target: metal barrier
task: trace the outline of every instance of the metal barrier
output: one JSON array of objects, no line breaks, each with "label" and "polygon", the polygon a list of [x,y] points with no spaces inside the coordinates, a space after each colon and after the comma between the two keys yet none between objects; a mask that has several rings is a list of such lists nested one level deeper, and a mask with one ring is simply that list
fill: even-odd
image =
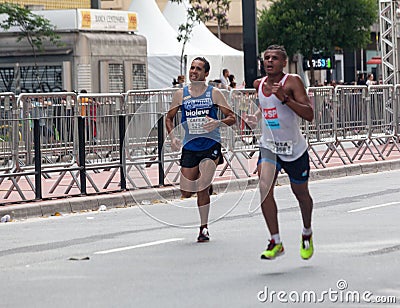
[{"label": "metal barrier", "polygon": [[[114,176],[117,171],[121,171],[120,156],[120,144],[124,138],[120,138],[121,133],[120,128],[120,121],[124,121],[119,117],[125,112],[124,99],[123,94],[109,93],[84,93],[77,96],[77,110],[84,121],[84,132],[83,137],[85,146],[84,157],[85,171],[92,171],[95,174],[102,172],[101,169],[108,171],[114,170]],[[86,172],[86,177],[95,191],[100,193],[101,189],[97,186],[90,173]],[[103,188],[108,188],[112,180],[107,179],[103,184]],[[73,184],[72,180],[68,188],[69,190]]]},{"label": "metal barrier", "polygon": [[393,135],[390,139],[385,145],[383,152],[387,151],[386,152],[386,156],[389,156],[395,147],[399,152],[400,150],[399,144],[400,138],[400,132],[399,128],[400,122],[400,85],[396,85],[394,88],[394,98],[391,102],[391,104],[385,104],[385,112],[389,118],[386,122],[391,124],[387,126],[391,127],[392,135]]},{"label": "metal barrier", "polygon": [[[20,134],[19,125],[19,116],[18,114],[19,110],[14,93],[7,92],[5,93],[0,93],[0,162],[0,172],[7,172],[11,170],[15,167],[15,163],[17,159],[17,152],[18,144],[22,137]],[[4,178],[0,178],[0,184],[1,184]]]},{"label": "metal barrier", "polygon": [[[367,149],[374,155],[376,155],[372,152],[371,145],[381,158],[385,160],[383,154],[389,144],[395,142],[395,135],[394,130],[395,130],[393,109],[396,104],[394,97],[394,88],[390,85],[375,85],[368,87],[368,98],[367,102],[369,102],[368,121],[369,134],[368,139],[363,141],[365,148],[361,151],[362,146],[359,146],[355,154],[356,156],[360,151],[359,159],[361,159]],[[379,149],[378,145],[384,145],[382,150]]]},{"label": "metal barrier", "polygon": [[[11,185],[5,193],[5,198],[8,198],[12,191],[15,190],[18,194],[21,200],[26,200],[25,194],[18,183],[22,176],[27,176],[30,174],[28,173],[21,172],[19,165],[20,165],[19,156],[21,150],[20,145],[22,141],[21,129],[20,112],[19,104],[17,102],[15,94],[10,92],[0,93],[1,112],[0,119],[0,159],[1,163],[0,170],[0,186],[4,187],[10,180]],[[31,188],[34,189],[32,182],[29,179],[28,183]]]},{"label": "metal barrier", "polygon": [[[334,111],[336,109],[334,99],[334,88],[330,86],[326,87],[311,87],[306,90],[314,109],[314,121],[311,123],[302,120],[305,136],[308,143],[311,161],[316,168],[322,167],[325,168],[326,164],[322,156],[325,152],[321,155],[320,153],[321,149],[328,150],[333,149],[336,141],[335,129],[336,115]],[[338,153],[343,162],[343,158]]]},{"label": "metal barrier", "polygon": [[[179,182],[180,167],[179,162],[180,153],[171,151],[169,139],[164,129],[164,117],[170,106],[175,89],[130,91],[123,94],[84,93],[78,96],[73,92],[22,94],[17,98],[13,93],[0,93],[0,181],[1,203],[11,200],[29,200],[70,195],[88,194],[156,186]],[[325,168],[332,159],[337,158],[344,164],[352,163],[369,155],[375,160],[384,160],[396,150],[400,153],[399,138],[399,108],[400,86],[367,86],[312,87],[306,90],[314,107],[314,122],[301,121],[301,127],[309,145],[310,159],[315,168]],[[258,140],[261,134],[261,124],[252,130],[245,123],[246,114],[254,114],[258,108],[255,89],[223,91],[237,118],[236,125],[221,128],[221,134],[225,164],[219,167],[218,177],[226,176],[229,171],[237,178],[250,176],[256,172],[254,155],[258,150]],[[179,112],[176,118],[176,135],[183,137]]]},{"label": "metal barrier", "polygon": [[23,94],[19,95],[17,104],[22,107],[22,135],[24,150],[23,157],[19,156],[23,163],[23,168],[31,168],[34,166],[33,159],[33,148],[32,144],[33,136],[33,119],[39,119],[40,133],[40,147],[42,152],[43,158],[42,164],[45,169],[48,166],[54,167],[56,165],[70,165],[74,163],[75,159],[73,148],[74,131],[75,127],[74,116],[74,111],[72,105],[76,98],[75,93],[69,92],[64,93],[47,93]]},{"label": "metal barrier", "polygon": [[[73,168],[75,164],[77,155],[74,149],[74,138],[75,124],[74,103],[76,100],[76,95],[72,92],[68,92],[58,93],[37,93],[31,94],[25,93],[18,96],[18,106],[22,107],[21,111],[22,133],[22,140],[23,148],[19,150],[18,170],[23,171],[31,171],[35,169],[37,174],[38,163],[40,166],[41,176],[45,179],[51,179],[51,174],[62,171],[67,168]],[[39,144],[34,144],[35,132],[33,123],[37,120],[37,134],[36,138],[41,141]],[[31,188],[36,191],[36,195],[43,195],[31,184]],[[27,183],[31,182],[29,178],[25,176]]]},{"label": "metal barrier", "polygon": [[[165,125],[164,120],[165,114],[168,110],[172,101],[172,97],[176,89],[170,89],[166,90],[156,90],[130,91],[125,94],[125,104],[127,119],[127,126],[125,140],[126,166],[127,166],[126,175],[128,181],[131,185],[131,187],[136,188],[140,185],[150,186],[159,185],[164,185],[164,180],[168,173],[175,171],[178,175],[179,167],[177,164],[179,156],[171,151],[169,141],[164,130]],[[154,164],[158,164],[158,183],[152,183],[146,168],[150,168]],[[163,168],[165,163],[169,164],[167,168]],[[137,179],[137,175],[141,175],[141,179]]]},{"label": "metal barrier", "polygon": [[246,116],[254,114],[258,108],[258,106],[255,89],[235,89],[230,92],[228,100],[236,116],[237,120],[236,124],[231,128],[227,128],[229,135],[227,146],[227,151],[225,155],[226,162],[222,170],[218,175],[222,176],[229,166],[236,178],[240,178],[238,173],[232,165],[235,158],[239,164],[239,166],[244,172],[247,177],[251,176],[251,172],[244,162],[252,157],[257,150],[258,139],[261,134],[261,125],[254,129],[251,129],[246,123]]}]

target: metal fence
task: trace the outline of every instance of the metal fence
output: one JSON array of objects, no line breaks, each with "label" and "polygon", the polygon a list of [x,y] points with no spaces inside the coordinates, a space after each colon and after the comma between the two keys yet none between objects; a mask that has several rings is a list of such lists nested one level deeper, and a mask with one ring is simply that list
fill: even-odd
[{"label": "metal fence", "polygon": [[[78,95],[72,92],[23,94],[17,96],[13,93],[0,93],[0,203],[14,202],[74,195],[82,195],[166,185],[179,182],[179,160],[180,154],[171,150],[169,139],[164,129],[164,117],[170,106],[175,89],[131,91],[123,94],[109,93],[86,93]],[[306,89],[314,108],[314,121],[310,123],[302,120],[300,124],[309,146],[310,160],[315,168],[325,168],[331,160],[336,159],[343,164],[350,164],[362,159],[367,155],[376,161],[384,160],[395,152],[400,152],[399,141],[399,109],[400,85],[392,85],[368,86],[311,87]],[[261,124],[253,130],[247,126],[245,120],[247,114],[252,114],[259,108],[255,89],[222,91],[237,116],[236,125],[221,128],[222,145],[225,162],[218,170],[217,176],[248,177],[255,173],[255,157],[258,150],[258,139],[261,133]],[[176,120],[176,136],[183,136],[178,113]]]}]

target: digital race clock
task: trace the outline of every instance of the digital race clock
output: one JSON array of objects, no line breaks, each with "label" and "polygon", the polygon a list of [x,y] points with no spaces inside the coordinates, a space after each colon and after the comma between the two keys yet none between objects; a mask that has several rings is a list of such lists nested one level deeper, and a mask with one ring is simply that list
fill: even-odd
[{"label": "digital race clock", "polygon": [[312,66],[314,69],[315,70],[319,70],[332,69],[333,67],[333,61],[332,57],[328,57],[316,56],[318,57],[313,57],[313,59],[311,61],[307,59],[304,59],[303,62],[303,69],[306,70],[310,70]]}]

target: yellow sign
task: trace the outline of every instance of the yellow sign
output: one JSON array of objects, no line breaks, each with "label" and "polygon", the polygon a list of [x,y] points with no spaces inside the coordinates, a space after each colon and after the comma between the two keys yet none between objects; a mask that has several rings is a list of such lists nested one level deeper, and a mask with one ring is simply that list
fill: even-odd
[{"label": "yellow sign", "polygon": [[136,31],[137,29],[137,17],[136,13],[128,13],[128,30]]},{"label": "yellow sign", "polygon": [[82,23],[82,28],[85,28],[90,29],[91,27],[91,12],[89,11],[81,11]]}]

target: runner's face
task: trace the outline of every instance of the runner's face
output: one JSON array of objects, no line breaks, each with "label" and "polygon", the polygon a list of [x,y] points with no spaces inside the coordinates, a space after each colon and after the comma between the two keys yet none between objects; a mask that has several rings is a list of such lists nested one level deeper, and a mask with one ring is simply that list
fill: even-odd
[{"label": "runner's face", "polygon": [[277,50],[267,50],[264,54],[264,67],[267,74],[274,74],[282,72],[283,68],[286,66],[286,62],[287,62],[281,52]]},{"label": "runner's face", "polygon": [[199,60],[194,60],[191,65],[189,73],[189,77],[191,82],[196,81],[205,81],[207,76],[208,76],[208,71],[206,74],[204,67],[204,62],[203,62]]}]

